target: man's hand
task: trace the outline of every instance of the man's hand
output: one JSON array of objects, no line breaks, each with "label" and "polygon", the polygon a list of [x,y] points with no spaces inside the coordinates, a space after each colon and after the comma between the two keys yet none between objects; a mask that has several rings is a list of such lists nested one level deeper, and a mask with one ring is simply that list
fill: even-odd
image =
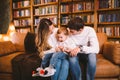
[{"label": "man's hand", "polygon": [[74,48],[72,51],[71,49],[70,56],[73,56],[71,57],[76,56],[77,56],[77,55],[80,50],[80,49],[81,48],[78,47]]}]

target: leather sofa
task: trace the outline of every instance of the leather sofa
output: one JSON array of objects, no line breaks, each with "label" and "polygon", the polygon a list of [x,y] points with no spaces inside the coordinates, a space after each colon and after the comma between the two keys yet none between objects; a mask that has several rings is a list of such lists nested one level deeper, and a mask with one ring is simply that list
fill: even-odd
[{"label": "leather sofa", "polygon": [[[13,36],[12,41],[4,42],[0,42],[0,80],[32,80],[37,80],[37,78],[33,78],[31,77],[32,73],[32,69],[33,70],[40,65],[40,60],[37,54],[31,54],[32,53],[28,50],[32,50],[26,47],[29,43],[31,43],[29,39],[32,39],[32,38],[28,37],[30,38],[25,42],[25,46],[24,45],[24,41],[26,37],[26,34],[16,33]],[[97,33],[98,38],[100,46],[100,51],[98,55],[97,53],[97,67],[96,71],[95,80],[120,80],[120,44],[110,43],[112,42],[107,42],[107,36],[103,33]],[[38,78],[38,80],[42,80],[41,78]],[[24,50],[27,49],[28,51]],[[35,51],[31,52],[34,53],[34,52]],[[69,80],[71,79],[69,78],[68,78]],[[28,54],[29,52],[30,54]],[[12,60],[12,64],[11,62]],[[19,64],[18,62],[19,60]],[[46,79],[42,79],[44,80]],[[49,80],[48,78],[47,80]],[[15,49],[12,49],[13,48]],[[18,66],[15,66],[16,65]],[[28,74],[30,75],[27,75]],[[25,78],[26,76],[26,79]]]},{"label": "leather sofa", "polygon": [[26,35],[26,33],[20,33],[22,34],[16,33],[12,36],[12,40],[10,41],[8,41],[0,42],[0,80],[13,80],[12,72],[13,74],[11,60],[16,56],[20,54],[23,54],[25,52],[24,47],[24,39]]}]

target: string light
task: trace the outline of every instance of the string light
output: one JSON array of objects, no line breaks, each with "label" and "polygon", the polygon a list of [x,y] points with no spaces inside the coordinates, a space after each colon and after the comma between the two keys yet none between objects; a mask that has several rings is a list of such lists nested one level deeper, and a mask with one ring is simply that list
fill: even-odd
[{"label": "string light", "polygon": [[7,34],[0,34],[0,41],[10,41],[11,40],[11,36],[15,33],[15,28],[13,22],[11,22],[8,29]]}]

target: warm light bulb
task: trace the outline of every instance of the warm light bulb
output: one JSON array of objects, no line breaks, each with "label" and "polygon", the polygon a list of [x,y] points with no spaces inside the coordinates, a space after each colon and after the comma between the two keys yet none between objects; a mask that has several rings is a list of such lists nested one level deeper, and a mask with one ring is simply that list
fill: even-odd
[{"label": "warm light bulb", "polygon": [[13,24],[11,24],[9,28],[11,32],[12,31],[15,31],[15,28]]},{"label": "warm light bulb", "polygon": [[11,32],[10,35],[11,36],[16,32]]},{"label": "warm light bulb", "polygon": [[3,39],[5,41],[9,41],[10,40],[8,36],[4,36]]},{"label": "warm light bulb", "polygon": [[0,34],[0,39],[2,39],[2,34]]}]

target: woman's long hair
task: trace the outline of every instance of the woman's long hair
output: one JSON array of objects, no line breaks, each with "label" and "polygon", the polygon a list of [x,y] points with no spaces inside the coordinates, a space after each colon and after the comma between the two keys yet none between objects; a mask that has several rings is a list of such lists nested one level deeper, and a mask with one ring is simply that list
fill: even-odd
[{"label": "woman's long hair", "polygon": [[39,50],[40,54],[43,54],[43,51],[47,50],[51,48],[49,44],[48,43],[48,36],[50,35],[49,26],[51,26],[53,24],[49,19],[45,18],[41,19],[39,24],[36,38],[36,44],[38,48],[38,52]]}]

